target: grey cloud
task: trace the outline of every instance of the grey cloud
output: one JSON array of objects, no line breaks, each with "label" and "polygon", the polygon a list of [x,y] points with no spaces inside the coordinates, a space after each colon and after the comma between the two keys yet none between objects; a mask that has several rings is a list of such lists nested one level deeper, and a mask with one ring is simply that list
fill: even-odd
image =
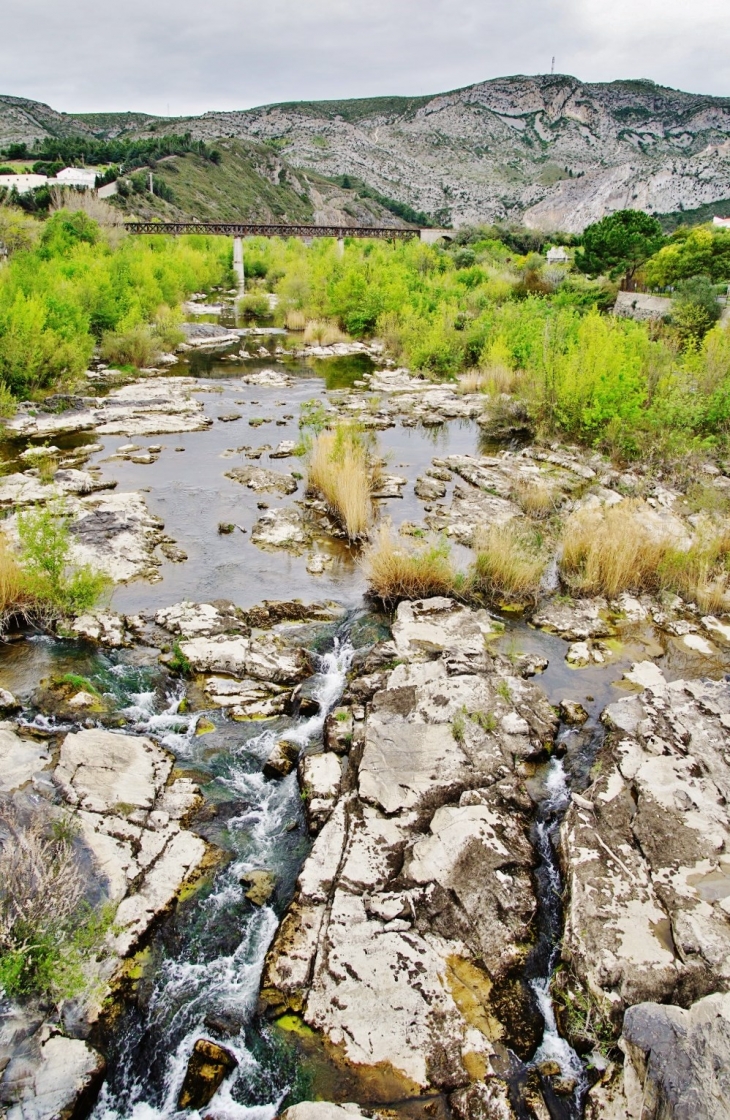
[{"label": "grey cloud", "polygon": [[178,114],[247,107],[272,101],[439,92],[502,74],[548,72],[552,54],[557,56],[557,69],[588,81],[627,77],[647,77],[696,92],[730,93],[730,36],[716,0],[694,0],[689,19],[687,0],[645,0],[642,5],[620,0],[611,9],[596,0],[334,0],[116,0],[69,0],[61,6],[54,0],[6,0],[0,43],[0,68],[5,92],[35,98],[69,111],[133,109]]}]

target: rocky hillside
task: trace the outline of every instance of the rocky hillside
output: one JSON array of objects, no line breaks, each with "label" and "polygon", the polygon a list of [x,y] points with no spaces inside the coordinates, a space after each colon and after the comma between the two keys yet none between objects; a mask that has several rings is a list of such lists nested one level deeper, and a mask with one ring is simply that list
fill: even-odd
[{"label": "rocky hillside", "polygon": [[354,176],[384,196],[430,214],[438,222],[458,224],[499,219],[521,220],[534,227],[576,231],[612,210],[631,206],[659,213],[693,210],[730,197],[730,99],[689,94],[639,80],[587,85],[568,75],[499,78],[431,97],[288,103],[235,112],[209,112],[200,117],[165,121],[134,114],[70,117],[18,98],[0,98],[0,138],[29,139],[70,129],[132,135],[188,131],[201,139],[238,138],[264,142],[293,165],[329,177]]}]

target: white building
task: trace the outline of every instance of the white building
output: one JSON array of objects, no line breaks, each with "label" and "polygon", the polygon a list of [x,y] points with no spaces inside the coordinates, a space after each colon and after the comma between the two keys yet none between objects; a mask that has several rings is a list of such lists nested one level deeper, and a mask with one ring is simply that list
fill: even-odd
[{"label": "white building", "polygon": [[0,176],[0,187],[15,188],[19,194],[24,194],[45,184],[49,181],[45,175],[31,174],[5,174]]},{"label": "white building", "polygon": [[713,225],[723,228],[730,228],[730,217],[723,217],[713,216]]},{"label": "white building", "polygon": [[96,170],[84,168],[65,168],[58,172],[55,181],[58,185],[72,187],[91,189],[95,189],[96,177]]},{"label": "white building", "polygon": [[565,247],[551,247],[547,252],[547,264],[562,264],[570,262],[570,257]]}]

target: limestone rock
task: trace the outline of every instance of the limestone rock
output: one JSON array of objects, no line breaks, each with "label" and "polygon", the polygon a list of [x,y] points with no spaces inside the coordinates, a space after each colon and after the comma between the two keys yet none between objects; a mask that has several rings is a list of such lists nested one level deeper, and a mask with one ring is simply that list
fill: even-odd
[{"label": "limestone rock", "polygon": [[433,478],[419,477],[416,482],[415,487],[415,495],[423,501],[436,501],[444,497],[446,493],[446,486],[444,482]]},{"label": "limestone rock", "polygon": [[41,1046],[39,1060],[28,1063],[17,1059],[4,1069],[2,1092],[3,1098],[11,1105],[6,1114],[8,1120],[72,1120],[77,1116],[87,1114],[93,1106],[104,1076],[106,1065],[104,1057],[85,1042],[53,1034]]},{"label": "limestone rock", "polygon": [[[521,978],[525,957],[534,936],[535,901],[531,874],[535,856],[529,839],[532,804],[515,771],[521,760],[539,757],[556,734],[557,718],[541,691],[521,678],[498,676],[484,649],[485,615],[443,599],[400,605],[393,639],[402,643],[401,665],[380,674],[363,726],[364,749],[353,753],[339,796],[300,873],[296,895],[267,958],[261,993],[262,1003],[278,1014],[288,1007],[331,1041],[354,1066],[388,1068],[403,1094],[441,1091],[459,1094],[493,1075],[494,1043],[504,1041],[526,1055],[535,1049],[541,1027]],[[495,1086],[483,1100],[506,1110],[507,1094]],[[467,1097],[460,1115],[470,1115]]]},{"label": "limestone rock", "polygon": [[272,872],[264,870],[252,870],[241,874],[241,883],[247,886],[246,897],[257,906],[263,906],[270,898],[275,888],[275,878]]},{"label": "limestone rock", "polygon": [[[365,1115],[358,1105],[349,1103],[341,1105],[323,1101],[304,1101],[287,1109],[280,1115],[280,1120],[352,1120]],[[373,1120],[378,1120],[377,1114],[373,1114]]]},{"label": "limestone rock", "polygon": [[430,658],[448,649],[458,651],[468,656],[477,656],[484,653],[486,636],[499,632],[500,627],[491,620],[485,610],[473,611],[458,604],[454,600],[442,597],[436,597],[429,599],[401,603],[398,607],[393,628],[393,637],[398,657],[417,657]]},{"label": "limestone rock", "polygon": [[246,486],[255,493],[273,493],[287,495],[294,493],[297,489],[297,480],[291,475],[256,466],[249,466],[236,468],[226,473],[226,477],[238,482]]},{"label": "limestone rock", "polygon": [[562,851],[567,891],[563,954],[583,983],[603,998],[605,1010],[617,1017],[627,1005],[645,1001],[689,1001],[730,985],[730,826],[725,805],[730,793],[730,683],[723,681],[674,681],[668,684],[654,666],[641,676],[644,691],[611,704],[602,717],[611,730],[599,755],[601,774],[585,794],[593,811],[571,804],[562,827]]},{"label": "limestone rock", "polygon": [[188,599],[167,608],[159,610],[155,615],[155,622],[172,633],[188,638],[199,636],[209,637],[220,634],[247,634],[248,630],[243,617],[243,612],[231,602],[222,600],[211,603],[196,604]]},{"label": "limestone rock", "polygon": [[0,687],[0,712],[11,712],[19,710],[21,705],[10,691]]},{"label": "limestone rock", "polygon": [[18,735],[13,724],[2,722],[0,726],[0,792],[9,793],[22,787],[51,763],[51,756],[47,745],[31,740],[22,739]]},{"label": "limestone rock", "polygon": [[131,645],[133,639],[127,630],[125,617],[109,610],[97,610],[78,616],[72,624],[73,631],[79,636],[111,648],[119,648]]},{"label": "limestone rock", "polygon": [[275,684],[295,684],[310,674],[312,666],[305,650],[290,646],[275,634],[265,634],[258,638],[215,636],[211,638],[197,637],[181,643],[181,650],[196,671],[230,675],[241,678],[247,677]]},{"label": "limestone rock", "polygon": [[266,777],[279,778],[286,776],[295,768],[299,756],[300,746],[291,740],[280,739],[270,753],[262,771]]},{"label": "limestone rock", "polygon": [[295,506],[262,511],[252,530],[251,539],[252,543],[263,549],[285,549],[297,552],[304,551],[309,541],[309,535],[305,527],[301,513]]},{"label": "limestone rock", "polygon": [[113,733],[93,728],[67,735],[61,746],[58,765],[54,774],[54,780],[70,803],[95,813],[110,813],[120,804],[126,807],[128,812],[134,809],[150,809],[158,793],[164,785],[172,767],[172,760],[167,753],[147,738]]},{"label": "limestone rock", "polygon": [[580,642],[590,638],[605,637],[613,632],[612,628],[603,616],[608,604],[604,599],[591,599],[567,602],[552,601],[543,609],[533,616],[533,624],[538,627],[560,635],[564,639],[575,642]]},{"label": "limestone rock", "polygon": [[237,1060],[231,1052],[217,1044],[205,1039],[198,1039],[194,1045],[178,1100],[178,1108],[198,1110],[205,1107],[211,1100],[224,1080],[238,1065]]},{"label": "limestone rock", "polygon": [[712,994],[694,1003],[689,1009],[645,1003],[629,1008],[624,1017],[622,1046],[627,1058],[624,1076],[624,1087],[631,1115],[640,1116],[642,1120],[730,1120],[730,994]]}]

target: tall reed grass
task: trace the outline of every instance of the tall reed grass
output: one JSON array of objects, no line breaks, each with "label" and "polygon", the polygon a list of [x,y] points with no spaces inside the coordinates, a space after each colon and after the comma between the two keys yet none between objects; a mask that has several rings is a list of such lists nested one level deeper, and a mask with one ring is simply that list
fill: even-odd
[{"label": "tall reed grass", "polygon": [[536,600],[546,563],[546,557],[539,539],[532,530],[514,521],[501,525],[493,525],[476,533],[474,542],[475,558],[471,578],[471,589],[496,604],[516,604],[525,605]]},{"label": "tall reed grass", "polygon": [[351,540],[361,539],[367,536],[373,517],[372,488],[380,466],[372,458],[363,432],[354,424],[342,422],[333,430],[322,431],[314,440],[309,454],[307,480],[308,489],[319,492],[323,497],[331,513],[342,526]]}]

